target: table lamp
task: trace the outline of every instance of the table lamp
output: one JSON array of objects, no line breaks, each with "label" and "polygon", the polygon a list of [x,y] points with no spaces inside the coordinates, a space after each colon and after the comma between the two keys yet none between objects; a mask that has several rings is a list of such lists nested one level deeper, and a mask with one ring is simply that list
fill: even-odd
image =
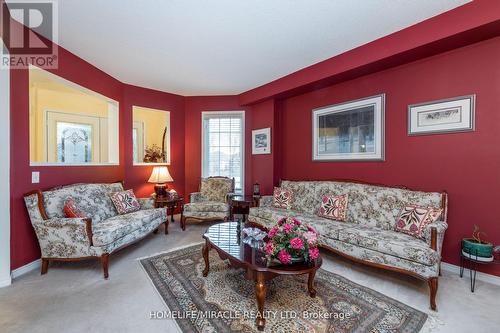
[{"label": "table lamp", "polygon": [[166,182],[173,182],[173,179],[169,173],[167,166],[157,166],[153,168],[153,169],[150,177],[148,181],[150,183],[154,183],[155,185],[154,187],[157,197],[163,197],[167,196],[167,187]]}]

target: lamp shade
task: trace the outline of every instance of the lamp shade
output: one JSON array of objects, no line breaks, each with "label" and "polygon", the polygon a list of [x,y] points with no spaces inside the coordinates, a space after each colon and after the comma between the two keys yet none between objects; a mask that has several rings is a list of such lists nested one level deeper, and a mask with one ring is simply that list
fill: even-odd
[{"label": "lamp shade", "polygon": [[156,184],[168,182],[173,182],[173,179],[169,173],[167,166],[157,166],[153,168],[151,175],[148,181],[150,183],[156,183]]}]

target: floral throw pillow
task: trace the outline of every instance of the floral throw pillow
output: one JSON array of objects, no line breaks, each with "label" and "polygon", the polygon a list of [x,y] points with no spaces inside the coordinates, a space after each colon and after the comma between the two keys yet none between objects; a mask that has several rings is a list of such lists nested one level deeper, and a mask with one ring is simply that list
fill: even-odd
[{"label": "floral throw pillow", "polygon": [[67,218],[87,218],[87,217],[84,212],[81,211],[76,204],[73,198],[69,197],[66,201],[63,208],[64,213]]},{"label": "floral throw pillow", "polygon": [[416,238],[424,239],[424,232],[427,225],[432,223],[436,221],[441,215],[442,209],[430,207],[423,207],[415,205],[406,205],[403,209],[399,217],[395,226],[395,231],[396,231],[408,234]]},{"label": "floral throw pillow", "polygon": [[274,187],[273,198],[273,206],[277,208],[290,209],[293,197],[293,195],[292,191],[278,187]]},{"label": "floral throw pillow", "polygon": [[110,197],[119,215],[130,213],[140,210],[140,205],[132,189],[129,190],[117,192],[110,193]]},{"label": "floral throw pillow", "polygon": [[323,196],[321,205],[318,216],[329,219],[345,222],[347,217],[348,194],[343,194],[341,195],[327,195]]}]

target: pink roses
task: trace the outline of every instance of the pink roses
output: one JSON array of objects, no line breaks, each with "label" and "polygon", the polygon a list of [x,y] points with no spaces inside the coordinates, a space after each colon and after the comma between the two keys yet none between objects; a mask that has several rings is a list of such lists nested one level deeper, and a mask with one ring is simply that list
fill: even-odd
[{"label": "pink roses", "polygon": [[292,231],[293,227],[293,225],[289,224],[285,224],[283,227],[283,231],[288,234],[289,233]]},{"label": "pink roses", "polygon": [[318,258],[319,256],[319,249],[316,247],[314,247],[309,249],[309,255],[310,259],[312,259],[313,260]]},{"label": "pink roses", "polygon": [[278,255],[278,259],[279,259],[281,263],[286,264],[292,263],[291,262],[291,256],[287,251],[283,249],[284,250],[279,251]]},{"label": "pink roses", "polygon": [[278,231],[278,227],[274,226],[276,227],[271,228],[268,233],[268,237],[271,238],[273,238],[276,234]]},{"label": "pink roses", "polygon": [[290,240],[290,244],[293,249],[302,249],[304,246],[304,242],[299,238],[297,237]]}]

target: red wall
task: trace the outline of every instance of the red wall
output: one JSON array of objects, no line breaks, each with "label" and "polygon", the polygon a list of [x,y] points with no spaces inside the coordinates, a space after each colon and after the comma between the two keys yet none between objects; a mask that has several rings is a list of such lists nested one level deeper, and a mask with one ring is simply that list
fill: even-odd
[{"label": "red wall", "polygon": [[251,155],[252,183],[259,182],[261,194],[267,195],[272,193],[274,185],[278,183],[281,173],[281,166],[280,153],[282,149],[281,144],[281,134],[279,130],[280,126],[280,111],[279,107],[281,103],[273,99],[268,100],[251,106],[252,118],[251,130],[266,128],[271,128],[271,154]]},{"label": "red wall", "polygon": [[151,174],[153,166],[133,166],[132,125],[132,106],[138,106],[168,111],[170,112],[171,129],[171,163],[168,168],[174,182],[168,184],[169,188],[174,188],[180,195],[184,194],[184,126],[184,97],[159,91],[127,85],[124,85],[124,89],[123,102],[124,106],[123,121],[124,126],[120,136],[124,138],[125,160],[125,186],[133,188],[137,196],[143,197],[147,197],[154,192],[154,184],[146,183]]},{"label": "red wall", "polygon": [[[296,180],[311,179],[354,179],[391,185],[402,184],[414,189],[429,191],[447,190],[449,194],[449,228],[446,234],[443,255],[446,262],[459,264],[459,243],[461,238],[471,235],[473,224],[478,224],[488,235],[487,239],[494,243],[500,243],[498,204],[494,189],[500,188],[500,108],[500,37],[489,40],[419,61],[321,89],[285,100],[283,106],[283,155],[282,168],[283,178]],[[386,162],[313,162],[311,142],[312,133],[311,110],[315,108],[374,95],[386,93],[385,130]],[[410,104],[476,93],[476,128],[475,132],[420,136],[407,136],[407,106]]]},{"label": "red wall", "polygon": [[198,191],[201,175],[201,144],[202,140],[201,135],[201,115],[203,111],[245,111],[245,148],[246,152],[245,157],[245,193],[251,194],[251,128],[252,118],[248,108],[242,107],[239,105],[237,96],[199,96],[195,97],[185,97],[185,139],[184,143],[185,147],[185,192],[187,196],[190,193]]}]

